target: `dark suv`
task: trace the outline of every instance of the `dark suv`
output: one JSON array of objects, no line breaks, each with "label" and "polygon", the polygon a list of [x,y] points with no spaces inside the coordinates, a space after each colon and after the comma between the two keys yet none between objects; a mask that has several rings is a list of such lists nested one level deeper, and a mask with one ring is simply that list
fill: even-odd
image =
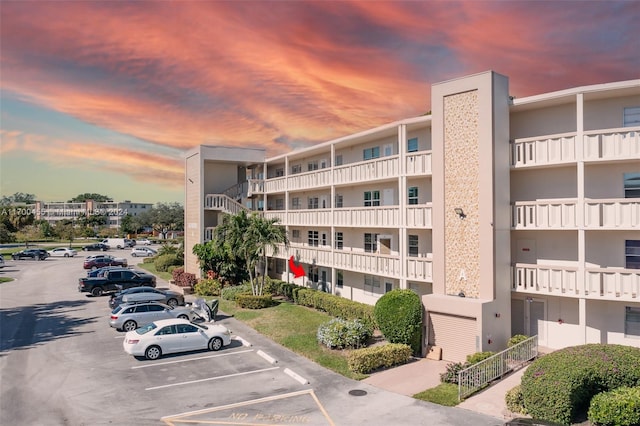
[{"label": "dark suv", "polygon": [[37,260],[43,260],[50,256],[47,251],[43,249],[26,249],[12,254],[12,260],[28,259]]}]

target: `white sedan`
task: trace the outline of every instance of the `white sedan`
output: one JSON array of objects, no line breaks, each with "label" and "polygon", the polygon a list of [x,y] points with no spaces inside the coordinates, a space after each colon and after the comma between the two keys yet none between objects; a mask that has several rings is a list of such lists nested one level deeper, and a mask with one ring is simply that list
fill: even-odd
[{"label": "white sedan", "polygon": [[52,257],[74,257],[78,254],[76,250],[64,247],[59,247],[48,251],[49,255]]},{"label": "white sedan", "polygon": [[153,322],[145,326],[126,333],[123,343],[124,351],[136,357],[144,357],[151,360],[159,359],[163,354],[175,353],[206,349],[216,351],[231,343],[231,331],[224,326],[212,323],[194,324],[185,319],[166,319]]},{"label": "white sedan", "polygon": [[146,239],[139,239],[141,240],[136,240],[136,245],[144,245],[142,246],[150,245],[152,244],[150,240]]},{"label": "white sedan", "polygon": [[151,257],[156,255],[157,251],[153,249],[146,247],[135,247],[131,249],[131,254],[134,258],[139,256],[144,257]]}]

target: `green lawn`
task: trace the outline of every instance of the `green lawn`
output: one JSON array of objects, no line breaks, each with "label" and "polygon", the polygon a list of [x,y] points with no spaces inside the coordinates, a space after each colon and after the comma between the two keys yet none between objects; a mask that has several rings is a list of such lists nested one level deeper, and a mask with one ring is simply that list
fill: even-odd
[{"label": "green lawn", "polygon": [[157,271],[154,262],[149,262],[151,263],[140,263],[136,266],[147,271],[150,273],[155,275],[167,281],[169,281],[173,279],[172,274],[168,272],[161,272]]},{"label": "green lawn", "polygon": [[455,406],[459,404],[458,395],[458,387],[456,384],[446,383],[442,383],[435,387],[413,395],[414,398],[438,404],[446,406]]},{"label": "green lawn", "polygon": [[284,302],[272,307],[258,310],[254,310],[238,308],[234,302],[220,299],[220,310],[226,314],[231,315],[272,340],[293,351],[304,356],[322,366],[349,378],[360,380],[368,376],[354,373],[349,370],[346,357],[348,351],[338,350],[331,350],[319,344],[316,337],[317,330],[320,325],[329,321],[332,317],[324,313],[290,303]]},{"label": "green lawn", "polygon": [[0,283],[13,281],[14,279],[15,278],[5,277],[0,277]]}]

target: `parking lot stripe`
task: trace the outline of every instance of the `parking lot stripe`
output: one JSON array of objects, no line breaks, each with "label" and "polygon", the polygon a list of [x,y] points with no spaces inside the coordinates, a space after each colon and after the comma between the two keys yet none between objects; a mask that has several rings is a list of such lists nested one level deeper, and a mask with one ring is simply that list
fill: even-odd
[{"label": "parking lot stripe", "polygon": [[232,374],[223,376],[213,377],[191,381],[188,382],[176,383],[147,388],[144,390],[155,390],[184,385],[186,385],[203,382],[216,380],[233,377],[236,377],[250,374],[259,373],[276,369],[278,369],[281,367],[272,367],[268,368],[239,373]]},{"label": "parking lot stripe", "polygon": [[172,361],[168,361],[151,364],[146,365],[134,366],[130,369],[137,369],[146,368],[165,365],[199,360],[227,356],[254,351],[253,349],[244,350],[233,352],[225,352],[225,353],[206,356],[194,358],[184,359]]}]

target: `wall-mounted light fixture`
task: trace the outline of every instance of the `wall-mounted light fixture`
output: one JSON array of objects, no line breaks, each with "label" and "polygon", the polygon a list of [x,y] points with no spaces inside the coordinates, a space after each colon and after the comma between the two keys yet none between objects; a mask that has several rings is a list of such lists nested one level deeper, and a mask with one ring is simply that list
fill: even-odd
[{"label": "wall-mounted light fixture", "polygon": [[459,217],[460,219],[464,219],[466,216],[462,208],[455,208],[454,211]]},{"label": "wall-mounted light fixture", "polygon": [[194,181],[190,178],[188,178],[188,179],[190,183],[194,183]]}]

